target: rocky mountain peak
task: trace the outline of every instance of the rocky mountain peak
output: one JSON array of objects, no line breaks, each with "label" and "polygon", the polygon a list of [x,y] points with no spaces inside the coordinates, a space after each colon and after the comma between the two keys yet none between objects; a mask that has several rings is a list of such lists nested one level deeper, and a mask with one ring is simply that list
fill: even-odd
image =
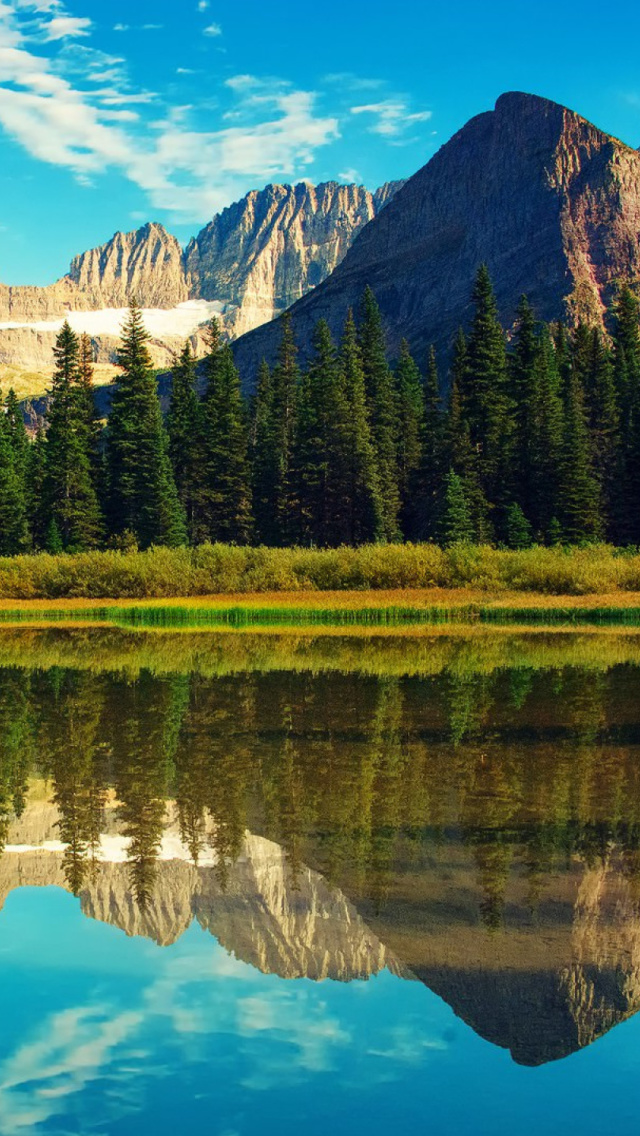
[{"label": "rocky mountain peak", "polygon": [[[458,325],[468,322],[472,284],[479,265],[487,262],[495,285],[500,312],[507,325],[512,323],[520,296],[525,291],[541,320],[601,321],[620,281],[640,279],[640,154],[570,110],[547,99],[520,92],[508,92],[499,98],[494,109],[469,120],[368,224],[328,280],[298,302],[291,313],[300,344],[307,342],[317,318],[326,318],[337,334],[348,308],[356,306],[367,284],[375,291],[387,326],[392,353],[405,336],[422,363],[432,341],[445,361]],[[243,371],[250,373],[261,357],[273,358],[278,330],[269,324],[241,340],[236,355]]]}]

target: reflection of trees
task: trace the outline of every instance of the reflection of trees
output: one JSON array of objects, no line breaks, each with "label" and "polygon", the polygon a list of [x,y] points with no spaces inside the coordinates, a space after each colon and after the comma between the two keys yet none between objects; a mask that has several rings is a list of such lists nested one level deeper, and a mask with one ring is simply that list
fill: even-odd
[{"label": "reflection of trees", "polygon": [[515,667],[489,675],[440,674],[431,679],[283,672],[157,678],[143,671],[134,683],[122,676],[54,668],[45,672],[0,670],[0,846],[5,840],[11,818],[22,810],[29,775],[38,770],[50,777],[59,811],[67,877],[71,890],[81,890],[104,828],[106,796],[115,790],[122,833],[128,837],[133,891],[143,903],[150,897],[163,828],[177,813],[180,834],[194,862],[212,849],[222,883],[240,851],[247,826],[284,846],[294,883],[305,861],[381,906],[400,875],[426,859],[436,840],[462,839],[472,851],[482,900],[482,917],[491,929],[499,927],[512,871],[524,875],[530,907],[535,910],[552,867],[576,856],[589,863],[606,858],[613,843],[624,850],[628,875],[639,878],[640,760],[619,731],[628,730],[636,674],[622,668],[600,675],[573,667],[553,673]]}]

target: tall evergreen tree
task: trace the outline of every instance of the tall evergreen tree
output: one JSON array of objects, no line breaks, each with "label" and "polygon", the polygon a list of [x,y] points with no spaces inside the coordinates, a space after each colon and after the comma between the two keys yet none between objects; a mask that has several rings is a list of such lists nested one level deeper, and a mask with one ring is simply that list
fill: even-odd
[{"label": "tall evergreen tree", "polygon": [[16,446],[12,423],[9,416],[0,411],[0,555],[7,556],[18,554],[27,550],[29,543],[29,532],[27,520],[27,504],[24,460]]},{"label": "tall evergreen tree", "polygon": [[547,328],[542,328],[539,338],[539,346],[533,371],[531,395],[525,421],[523,484],[527,493],[524,510],[537,538],[551,540],[558,524],[559,494],[563,456],[564,418],[560,376],[557,368],[556,351]]},{"label": "tall evergreen tree", "polygon": [[45,548],[47,527],[49,522],[47,506],[45,497],[46,487],[46,438],[44,427],[40,425],[28,452],[26,479],[26,502],[33,545],[36,550],[41,550]]},{"label": "tall evergreen tree", "polygon": [[427,372],[424,388],[424,422],[422,434],[422,447],[416,503],[414,539],[434,539],[436,535],[438,500],[439,489],[444,479],[446,454],[445,435],[445,418],[443,413],[437,362],[435,351],[432,345],[429,354]]},{"label": "tall evergreen tree", "polygon": [[54,351],[55,367],[50,394],[46,440],[46,460],[45,499],[49,525],[56,529],[64,549],[76,551],[94,547],[102,536],[102,520],[94,482],[90,448],[91,442],[87,423],[85,394],[80,384],[79,361],[79,341],[66,320],[56,340]]},{"label": "tall evergreen tree", "polygon": [[268,363],[264,359],[259,368],[256,393],[253,408],[250,441],[253,509],[254,513],[254,536],[257,543],[272,546],[279,544],[280,531],[278,502],[278,491],[280,471],[279,448],[280,431],[275,421],[273,380]]},{"label": "tall evergreen tree", "polygon": [[621,290],[613,311],[613,351],[615,383],[620,416],[619,483],[624,489],[618,501],[616,524],[617,535],[623,542],[640,543],[640,302],[629,287],[625,286]]},{"label": "tall evergreen tree", "polygon": [[479,481],[485,496],[496,509],[495,527],[500,530],[503,511],[508,504],[513,488],[512,454],[513,444],[513,408],[509,398],[505,335],[499,321],[495,296],[487,266],[482,264],[478,272],[472,294],[474,314],[467,346],[465,379],[461,392],[463,412],[469,425],[471,442],[479,454]]},{"label": "tall evergreen tree", "polygon": [[201,470],[200,466],[203,458],[202,415],[196,392],[196,363],[190,342],[186,341],[183,349],[172,370],[172,381],[170,403],[166,421],[169,453],[178,495],[186,517],[188,534],[192,543],[196,544],[208,535],[202,529],[198,505],[198,487]]},{"label": "tall evergreen tree", "polygon": [[186,541],[186,522],[176,487],[168,451],[168,439],[164,428],[154,373],[147,345],[148,335],[144,327],[141,309],[133,302],[123,329],[118,361],[121,373],[116,380],[109,423],[107,443],[109,487],[110,524],[114,534],[132,533],[143,549],[154,544],[180,545]]},{"label": "tall evergreen tree", "polygon": [[295,497],[292,455],[296,427],[297,399],[300,374],[297,359],[297,347],[295,342],[289,313],[285,312],[280,318],[281,336],[276,363],[272,373],[273,395],[273,420],[277,461],[276,504],[277,532],[277,543],[285,545],[291,542],[293,536],[299,529],[299,507]]},{"label": "tall evergreen tree", "polygon": [[444,486],[443,500],[438,533],[439,541],[445,548],[453,544],[473,540],[475,535],[471,513],[462,478],[451,468],[445,479]]},{"label": "tall evergreen tree", "polygon": [[400,522],[403,535],[410,539],[415,538],[418,530],[419,500],[419,481],[422,462],[425,428],[425,413],[424,388],[419,369],[411,355],[408,342],[403,339],[395,372],[398,412],[398,469],[400,500]]},{"label": "tall evergreen tree", "polygon": [[[490,538],[489,505],[481,484],[479,471],[480,459],[478,447],[472,441],[469,422],[465,414],[463,396],[467,379],[467,343],[463,330],[459,329],[455,342],[451,372],[451,385],[445,425],[445,455],[451,469],[460,477],[472,524],[475,540],[484,541]],[[440,499],[447,490],[444,479],[440,485]],[[442,509],[442,499],[438,506]]]},{"label": "tall evergreen tree", "polygon": [[359,339],[365,382],[369,417],[378,473],[383,533],[386,540],[396,540],[400,537],[399,517],[401,504],[400,497],[398,461],[398,438],[399,424],[397,399],[392,375],[386,357],[386,344],[380,311],[372,291],[367,287],[362,300]]},{"label": "tall evergreen tree", "polygon": [[599,485],[593,471],[583,395],[578,376],[574,374],[570,379],[566,397],[564,426],[563,453],[559,496],[560,514],[559,518],[565,540],[571,543],[578,543],[598,539],[602,532]]},{"label": "tall evergreen tree", "polygon": [[78,379],[80,390],[80,398],[83,403],[87,434],[89,455],[94,487],[103,513],[106,507],[106,474],[103,441],[103,428],[96,405],[94,377],[94,354],[91,338],[84,332],[79,339]]},{"label": "tall evergreen tree", "polygon": [[202,455],[201,460],[202,508],[202,527],[209,540],[233,543],[247,543],[252,525],[250,476],[248,464],[248,430],[239,377],[230,347],[221,345],[218,323],[214,318],[208,329],[208,351],[204,361],[206,387],[202,405]]},{"label": "tall evergreen tree", "polygon": [[600,485],[603,511],[608,536],[613,540],[617,534],[617,524],[623,505],[621,490],[622,479],[619,459],[620,445],[620,418],[612,360],[603,335],[599,328],[589,329],[588,343],[587,369],[584,377],[585,405],[590,433],[594,473]]},{"label": "tall evergreen tree", "polygon": [[364,372],[353,312],[349,310],[344,326],[339,359],[342,383],[342,397],[340,401],[343,462],[341,494],[342,502],[340,514],[344,526],[336,541],[355,545],[379,540],[383,535],[383,514],[376,457],[368,416]]}]

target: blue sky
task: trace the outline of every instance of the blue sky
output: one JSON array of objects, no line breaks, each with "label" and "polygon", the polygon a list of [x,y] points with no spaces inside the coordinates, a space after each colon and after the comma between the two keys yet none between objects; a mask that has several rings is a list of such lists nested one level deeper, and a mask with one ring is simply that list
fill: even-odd
[{"label": "blue sky", "polygon": [[326,0],[320,5],[248,0],[230,4],[209,0],[0,0],[0,282],[46,283],[65,273],[72,255],[151,219],[161,221],[184,242],[220,208],[270,181],[356,180],[370,186],[415,172],[471,115],[490,108],[503,90],[528,90],[563,102],[633,146],[640,145],[639,5],[621,0],[609,16],[600,3],[539,0],[533,5],[471,0],[446,4],[369,1],[364,5]]}]

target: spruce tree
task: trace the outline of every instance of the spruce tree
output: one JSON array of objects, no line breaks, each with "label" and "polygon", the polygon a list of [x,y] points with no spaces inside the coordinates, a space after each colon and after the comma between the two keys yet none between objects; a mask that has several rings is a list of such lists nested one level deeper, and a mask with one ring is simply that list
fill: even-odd
[{"label": "spruce tree", "polygon": [[559,496],[560,520],[565,540],[570,543],[579,543],[599,539],[602,533],[602,523],[599,485],[593,471],[583,395],[578,377],[575,373],[570,379],[566,396],[562,464]]},{"label": "spruce tree", "polygon": [[0,556],[9,556],[18,554],[27,550],[29,545],[29,532],[27,520],[27,505],[24,466],[16,452],[12,435],[12,426],[6,414],[0,412]]},{"label": "spruce tree", "polygon": [[154,373],[147,345],[148,337],[139,306],[133,302],[124,325],[118,359],[121,373],[116,380],[112,401],[107,440],[110,521],[112,532],[116,535],[131,533],[143,549],[155,543],[176,546],[185,543],[187,535],[184,513],[178,496],[168,451],[168,439],[164,428]]},{"label": "spruce tree", "polygon": [[397,540],[400,536],[399,517],[401,504],[399,487],[398,446],[399,423],[397,398],[392,375],[386,359],[386,344],[380,311],[372,291],[367,287],[362,299],[359,338],[372,439],[375,453],[378,472],[383,534],[387,540]]},{"label": "spruce tree", "polygon": [[600,485],[603,511],[608,536],[614,540],[617,535],[617,523],[624,506],[623,473],[620,467],[620,418],[612,360],[603,335],[598,327],[589,330],[587,368],[585,376],[585,406],[590,432],[594,473]]},{"label": "spruce tree", "polygon": [[415,510],[415,527],[412,538],[422,540],[436,538],[438,496],[444,476],[446,455],[445,432],[445,417],[443,413],[437,362],[435,351],[432,345],[429,353],[427,373],[423,391],[424,400],[421,457],[417,480],[417,498]]},{"label": "spruce tree", "polygon": [[37,432],[28,452],[26,479],[26,500],[33,545],[36,550],[41,550],[45,548],[46,535],[48,523],[48,511],[45,497],[46,487],[46,436],[43,426],[39,425]]},{"label": "spruce tree", "polygon": [[419,369],[411,355],[408,343],[404,338],[400,346],[400,353],[395,372],[398,412],[398,481],[400,496],[400,522],[403,535],[408,539],[415,539],[418,531],[419,501],[419,481],[422,464],[425,428],[425,412],[424,389]]},{"label": "spruce tree", "polygon": [[280,531],[278,503],[278,491],[280,470],[279,457],[279,446],[280,432],[274,417],[274,393],[272,376],[268,363],[264,359],[259,368],[256,392],[253,407],[250,441],[253,508],[254,516],[254,536],[256,543],[271,546],[279,544]]},{"label": "spruce tree", "polygon": [[445,479],[442,505],[438,533],[439,541],[444,548],[456,543],[472,541],[475,535],[469,504],[462,479],[454,470],[450,469]]},{"label": "spruce tree", "polygon": [[486,498],[496,510],[495,527],[500,530],[503,512],[512,494],[513,486],[512,452],[513,448],[513,407],[509,397],[505,335],[499,321],[495,296],[487,266],[482,264],[478,272],[472,294],[474,314],[467,344],[466,371],[460,392],[463,412],[469,427],[471,443],[479,455],[478,473],[480,486]]},{"label": "spruce tree", "polygon": [[[460,477],[470,514],[475,539],[482,542],[490,539],[489,504],[480,482],[478,446],[472,443],[469,422],[465,414],[461,392],[464,391],[467,377],[467,346],[465,334],[460,328],[455,341],[452,364],[450,394],[444,429],[445,437],[444,453],[451,469]],[[439,509],[442,510],[442,496],[447,489],[444,479],[440,487]]]},{"label": "spruce tree", "polygon": [[46,440],[46,462],[45,495],[48,527],[54,526],[64,550],[77,551],[95,547],[102,537],[102,520],[94,483],[90,447],[90,437],[87,424],[85,394],[80,384],[79,363],[79,341],[66,320],[56,340],[54,351],[55,366],[50,394]]},{"label": "spruce tree", "polygon": [[625,286],[621,291],[613,311],[613,345],[614,373],[620,421],[619,462],[618,485],[623,489],[616,503],[616,534],[623,543],[640,544],[640,303],[629,287]]},{"label": "spruce tree", "polygon": [[512,549],[527,549],[533,544],[533,535],[532,528],[520,505],[516,502],[511,504],[507,509],[506,522],[506,542],[508,547]]},{"label": "spruce tree", "polygon": [[78,378],[80,390],[80,398],[83,403],[88,442],[88,448],[94,488],[103,514],[106,507],[106,474],[103,441],[103,427],[96,407],[94,377],[94,356],[92,342],[87,334],[83,333],[79,340]]},{"label": "spruce tree", "polygon": [[178,495],[186,517],[188,534],[191,543],[196,544],[207,536],[201,527],[198,505],[198,484],[201,471],[202,451],[202,418],[200,405],[196,393],[196,363],[190,342],[186,341],[183,349],[172,370],[171,396],[166,422],[169,453]]},{"label": "spruce tree", "polygon": [[345,523],[343,516],[344,436],[341,428],[345,415],[342,405],[343,391],[339,362],[328,324],[322,319],[316,326],[313,338],[314,355],[300,385],[293,462],[297,486],[296,497],[299,503],[300,528],[299,537],[301,543],[326,547],[340,542]]},{"label": "spruce tree", "polygon": [[202,450],[200,476],[202,489],[200,506],[202,529],[208,540],[242,544],[247,542],[252,526],[250,475],[248,463],[248,436],[246,414],[241,392],[240,380],[230,347],[221,345],[218,323],[214,318],[209,326],[207,340],[207,354],[204,361],[206,387],[202,405]]},{"label": "spruce tree", "polygon": [[276,501],[277,543],[283,545],[291,543],[299,529],[299,508],[295,495],[292,455],[296,424],[299,372],[296,347],[289,313],[285,312],[280,318],[281,336],[276,363],[272,374],[273,396],[273,421],[275,448],[277,459]]},{"label": "spruce tree", "polygon": [[564,416],[560,377],[557,369],[556,352],[547,327],[541,329],[532,382],[532,392],[526,420],[524,455],[525,465],[521,476],[527,493],[525,511],[538,539],[550,539],[550,526],[552,521],[558,524],[560,482],[562,477],[564,426]]},{"label": "spruce tree", "polygon": [[336,535],[336,543],[360,544],[379,540],[383,535],[383,514],[376,457],[368,418],[364,371],[353,313],[349,310],[344,326],[340,349],[339,361],[342,386],[342,397],[340,401],[343,460],[341,493],[342,505],[340,513],[343,527]]}]

